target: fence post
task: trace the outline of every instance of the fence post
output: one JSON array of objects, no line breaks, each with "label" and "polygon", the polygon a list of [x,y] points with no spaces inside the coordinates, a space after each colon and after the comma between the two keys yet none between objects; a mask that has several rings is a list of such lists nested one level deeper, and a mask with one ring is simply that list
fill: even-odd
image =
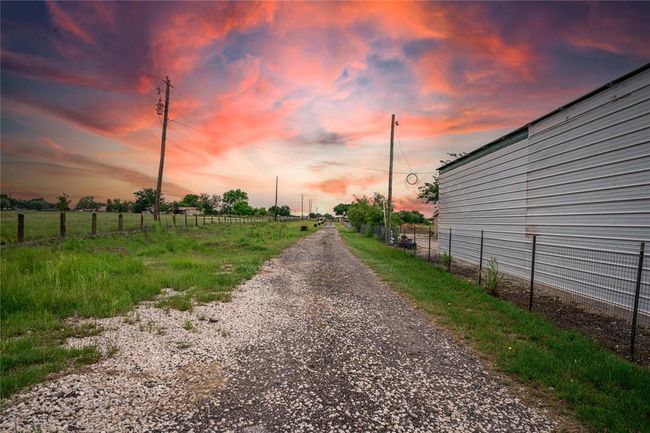
[{"label": "fence post", "polygon": [[203,226],[207,225],[206,224],[206,216],[204,213],[203,218]]},{"label": "fence post", "polygon": [[17,217],[18,218],[17,223],[17,242],[20,243],[24,242],[24,215],[22,214],[18,214]]},{"label": "fence post", "polygon": [[211,224],[214,224],[214,218],[215,217],[211,216]]},{"label": "fence post", "polygon": [[413,229],[413,237],[414,237],[413,241],[414,247],[414,251],[413,255],[415,256],[417,255],[417,251],[416,234],[416,227],[414,224]]},{"label": "fence post", "polygon": [[448,251],[449,258],[447,266],[447,271],[450,272],[451,272],[452,251],[452,229],[450,226],[449,231]]},{"label": "fence post", "polygon": [[635,296],[633,313],[631,334],[630,341],[630,353],[632,361],[634,361],[635,355],[635,342],[637,326],[637,321],[639,302],[640,294],[641,280],[643,268],[644,255],[645,249],[645,242],[641,242],[638,263],[636,283],[635,292]]},{"label": "fence post", "polygon": [[121,232],[123,231],[123,215],[121,212],[118,216],[118,231]]},{"label": "fence post", "polygon": [[478,284],[480,287],[482,280],[482,264],[483,252],[484,236],[484,232],[485,231],[481,230],[480,248],[479,265]]},{"label": "fence post", "polygon": [[141,213],[140,218],[140,227],[142,231],[144,228],[144,215],[145,214]]},{"label": "fence post", "polygon": [[65,238],[66,236],[66,217],[65,212],[61,212],[60,215],[60,237]]},{"label": "fence post", "polygon": [[172,223],[174,228],[176,228],[176,214],[172,214]]},{"label": "fence post", "polygon": [[531,266],[530,290],[529,297],[529,303],[528,307],[529,311],[532,311],[533,303],[534,276],[535,266],[536,244],[536,235],[533,235],[532,249]]},{"label": "fence post", "polygon": [[195,227],[198,227],[198,215],[195,214],[194,217],[195,215]]},{"label": "fence post", "polygon": [[95,212],[92,213],[91,226],[91,234],[94,236],[96,236],[97,232],[97,213]]},{"label": "fence post", "polygon": [[432,232],[431,227],[429,227],[429,231],[428,236],[429,234],[428,243],[428,260],[426,261],[430,262],[431,260],[431,242]]},{"label": "fence post", "polygon": [[186,212],[184,215],[184,220],[186,230],[188,227],[187,216]]}]

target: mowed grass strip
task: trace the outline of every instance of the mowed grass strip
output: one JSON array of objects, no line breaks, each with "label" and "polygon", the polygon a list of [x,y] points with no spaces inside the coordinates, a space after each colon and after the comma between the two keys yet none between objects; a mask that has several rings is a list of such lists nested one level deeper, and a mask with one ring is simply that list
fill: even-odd
[{"label": "mowed grass strip", "polygon": [[342,236],[354,254],[367,264],[391,286],[404,293],[425,311],[492,361],[496,368],[513,376],[520,381],[542,391],[546,396],[564,401],[576,418],[595,431],[620,432],[650,432],[650,371],[618,357],[603,349],[595,342],[579,334],[562,330],[533,313],[520,309],[505,301],[490,296],[477,286],[448,274],[442,269],[383,244],[376,240],[339,227]]},{"label": "mowed grass strip", "polygon": [[91,327],[73,328],[67,325],[65,319],[71,316],[92,317],[108,317],[126,312],[139,302],[151,298],[165,288],[171,288],[181,293],[158,303],[161,308],[191,309],[193,301],[203,303],[218,300],[228,300],[230,292],[237,284],[255,275],[262,263],[308,233],[300,231],[300,223],[217,224],[178,232],[159,229],[127,236],[117,236],[94,239],[71,239],[52,245],[3,248],[0,260],[0,280],[2,292],[0,299],[1,326],[0,349],[0,396],[4,398],[21,388],[43,381],[51,374],[72,365],[94,362],[102,356],[93,348],[78,350],[63,347],[64,340],[71,336],[91,335],[99,331]]}]

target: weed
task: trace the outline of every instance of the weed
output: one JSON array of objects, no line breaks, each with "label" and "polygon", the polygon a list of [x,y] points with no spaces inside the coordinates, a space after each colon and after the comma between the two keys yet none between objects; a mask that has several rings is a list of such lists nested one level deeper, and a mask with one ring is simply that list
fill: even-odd
[{"label": "weed", "polygon": [[177,342],[176,343],[176,347],[181,350],[187,349],[188,348],[192,346],[192,344],[186,341],[179,341]]},{"label": "weed", "polygon": [[451,265],[452,261],[452,256],[451,256],[446,252],[444,252],[440,258],[441,262],[441,264],[446,268],[444,269],[449,269]]},{"label": "weed", "polygon": [[187,320],[183,323],[182,327],[186,330],[189,331],[193,331],[196,329],[191,320]]},{"label": "weed", "polygon": [[484,287],[491,296],[496,296],[499,283],[503,280],[503,276],[499,274],[498,263],[497,259],[495,257],[491,257],[485,269],[483,278],[484,282]]}]

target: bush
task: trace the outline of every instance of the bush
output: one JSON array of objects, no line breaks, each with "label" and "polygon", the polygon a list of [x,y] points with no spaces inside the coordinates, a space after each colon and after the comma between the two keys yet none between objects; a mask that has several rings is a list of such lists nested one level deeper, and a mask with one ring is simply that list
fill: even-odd
[{"label": "bush", "polygon": [[498,271],[498,262],[496,258],[492,257],[489,261],[486,268],[484,272],[484,287],[489,294],[496,296],[497,294],[497,288],[503,277]]},{"label": "bush", "polygon": [[451,257],[448,253],[444,252],[441,257],[441,264],[447,268],[449,268],[452,262],[452,255]]}]

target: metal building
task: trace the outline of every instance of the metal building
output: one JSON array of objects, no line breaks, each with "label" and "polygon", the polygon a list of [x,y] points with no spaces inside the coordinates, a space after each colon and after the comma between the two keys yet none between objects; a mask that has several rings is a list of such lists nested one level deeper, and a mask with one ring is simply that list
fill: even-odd
[{"label": "metal building", "polygon": [[532,234],[537,235],[535,282],[602,303],[630,309],[634,301],[641,241],[646,241],[646,256],[641,282],[640,312],[650,314],[650,262],[648,255],[650,236],[650,63],[440,168],[439,227],[439,246],[441,253],[449,251],[449,228],[451,232],[453,258],[476,264],[479,258],[481,231],[484,232],[484,260],[495,257],[502,272],[529,279],[531,270]]}]

